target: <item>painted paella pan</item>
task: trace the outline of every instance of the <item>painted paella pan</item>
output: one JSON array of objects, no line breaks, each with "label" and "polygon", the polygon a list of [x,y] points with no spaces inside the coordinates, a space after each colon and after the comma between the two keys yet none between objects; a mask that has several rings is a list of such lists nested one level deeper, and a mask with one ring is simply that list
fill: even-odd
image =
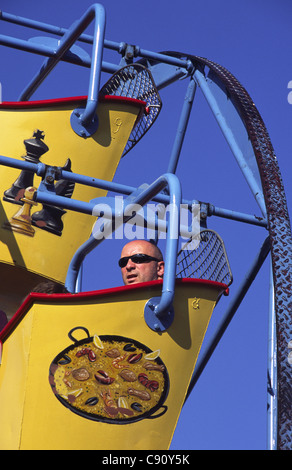
[{"label": "painted paella pan", "polygon": [[[50,365],[49,374],[49,382],[56,397],[67,408],[80,416],[91,420],[114,424],[126,424],[136,422],[146,418],[150,419],[159,417],[166,413],[168,407],[164,405],[169,389],[169,377],[167,369],[160,356],[160,350],[153,351],[145,345],[133,339],[121,336],[113,335],[90,336],[89,331],[83,327],[75,327],[67,334],[73,343],[57,355]],[[78,341],[72,334],[77,330],[82,330],[86,333],[86,337]]]}]

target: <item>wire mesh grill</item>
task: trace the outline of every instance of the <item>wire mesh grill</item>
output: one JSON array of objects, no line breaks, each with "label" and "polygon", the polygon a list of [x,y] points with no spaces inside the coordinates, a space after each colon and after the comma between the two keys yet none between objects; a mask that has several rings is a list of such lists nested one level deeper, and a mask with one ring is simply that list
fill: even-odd
[{"label": "wire mesh grill", "polygon": [[179,278],[193,278],[210,280],[230,285],[233,279],[223,241],[215,231],[209,230],[202,230],[198,236],[198,239],[190,239],[183,247],[178,254],[177,259],[177,272],[176,276]]},{"label": "wire mesh grill", "polygon": [[141,100],[146,102],[146,112],[138,119],[136,124],[132,131],[123,153],[122,157],[133,148],[149,129],[157,118],[162,106],[162,103],[154,82],[152,75],[148,69],[139,64],[131,64],[115,72],[111,78],[103,87],[100,93],[102,95],[121,96]]}]

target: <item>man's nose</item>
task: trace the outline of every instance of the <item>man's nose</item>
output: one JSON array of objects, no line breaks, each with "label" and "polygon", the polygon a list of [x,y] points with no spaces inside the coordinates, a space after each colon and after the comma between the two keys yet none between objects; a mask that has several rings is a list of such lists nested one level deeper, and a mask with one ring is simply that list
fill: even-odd
[{"label": "man's nose", "polygon": [[136,266],[134,262],[129,258],[129,259],[126,266],[127,269],[132,269]]}]

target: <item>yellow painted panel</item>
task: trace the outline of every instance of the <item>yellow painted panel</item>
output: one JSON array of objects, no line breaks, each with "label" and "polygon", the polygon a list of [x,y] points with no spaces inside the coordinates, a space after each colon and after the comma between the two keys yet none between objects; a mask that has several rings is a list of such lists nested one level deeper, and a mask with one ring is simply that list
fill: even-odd
[{"label": "yellow painted panel", "polygon": [[[27,151],[24,141],[31,140],[45,143],[49,149],[38,160],[44,164],[63,167],[69,158],[74,173],[111,181],[114,175],[125,146],[141,109],[139,102],[128,102],[127,99],[111,101],[110,98],[99,103],[98,110],[99,128],[90,138],[82,138],[73,131],[70,122],[71,111],[85,103],[76,101],[72,103],[59,103],[47,106],[41,105],[27,109],[19,107],[11,108],[0,104],[0,154],[7,157],[18,159],[24,158]],[[4,299],[6,315],[10,318],[19,305],[19,300],[24,298],[39,281],[49,279],[61,283],[65,282],[68,267],[74,253],[89,237],[95,220],[92,216],[71,211],[57,211],[57,218],[61,225],[58,235],[31,224],[30,218],[43,209],[43,205],[30,200],[34,192],[26,192],[23,206],[5,200],[4,193],[10,189],[23,172],[17,169],[1,166],[0,191],[0,277],[6,279],[6,287],[2,284],[0,288],[0,298]],[[88,202],[92,199],[106,195],[106,191],[91,187],[77,184],[69,188],[67,194],[74,199]],[[41,179],[38,175],[32,175],[30,187],[38,187]],[[42,135],[34,133],[38,130],[42,131]],[[6,267],[13,266],[13,272]],[[13,289],[13,296],[8,294]],[[37,223],[43,224],[43,220]]]},{"label": "yellow painted panel", "polygon": [[5,344],[3,351],[2,363],[0,366],[0,417],[2,427],[0,449],[11,450],[18,449],[20,445],[22,422],[24,409],[25,393],[27,381],[28,362],[29,358],[31,335],[31,331],[33,320],[33,315],[28,315],[22,319],[21,328],[17,329]]},{"label": "yellow painted panel", "polygon": [[[43,132],[44,136],[43,142],[49,147],[48,151],[41,156],[40,161],[45,164],[63,167],[69,157],[72,163],[72,172],[111,181],[113,177],[123,151],[140,110],[139,106],[125,102],[105,102],[99,104],[98,109],[99,127],[93,136],[85,139],[77,135],[71,127],[70,118],[73,109],[78,108],[78,103],[46,108],[16,109],[0,109],[0,155],[21,159],[26,153],[24,141],[32,138],[34,133],[37,129]],[[64,282],[69,263],[76,250],[89,236],[94,222],[91,216],[68,211],[61,217],[64,227],[60,237],[36,226],[31,227],[32,233],[20,233],[4,228],[21,206],[3,200],[3,193],[10,188],[20,174],[20,170],[7,167],[1,167],[0,191],[1,196],[0,211],[0,262],[22,267],[28,270],[59,282]],[[94,198],[106,195],[104,191],[76,184],[71,198],[88,202]],[[29,216],[41,210],[43,205],[31,206],[28,202]],[[38,187],[41,180],[36,174],[33,179],[33,186]],[[55,262],[61,254],[63,263]]]},{"label": "yellow painted panel", "polygon": [[[30,332],[25,330],[25,337],[30,335],[29,353],[24,359],[27,372],[24,391],[22,383],[20,392],[25,394],[22,427],[16,434],[21,436],[18,447],[11,436],[11,442],[0,433],[0,449],[14,447],[22,449],[106,449],[110,450],[151,449],[156,450],[169,448],[170,443],[207,326],[218,297],[222,292],[222,285],[199,283],[192,280],[177,283],[174,306],[175,312],[174,322],[168,330],[160,334],[151,330],[144,321],[144,305],[149,298],[161,294],[161,281],[155,281],[146,286],[121,288],[100,292],[70,296],[52,297],[51,301],[40,301],[41,295],[36,299],[16,328],[5,340],[3,346],[3,360],[0,369],[0,380],[2,395],[0,402],[1,429],[6,429],[9,411],[15,406],[9,392],[15,381],[18,369],[10,352],[11,344],[15,344],[14,336],[23,330],[23,319],[30,320]],[[90,366],[89,356],[82,359],[88,370],[96,372],[101,365],[101,352],[94,347],[93,338],[95,334],[102,339],[115,336],[126,339],[133,345],[140,343],[145,346],[145,351],[160,351],[159,358],[153,361],[158,366],[162,360],[168,379],[168,392],[159,403],[159,408],[141,415],[139,421],[124,420],[121,425],[121,414],[107,420],[88,419],[88,414],[80,415],[73,411],[71,406],[64,406],[68,401],[60,401],[55,394],[55,389],[50,386],[49,371],[58,354],[57,367],[61,369],[59,363],[60,357],[64,358],[64,350],[74,349],[74,354],[89,345],[96,352],[97,358]],[[117,380],[113,382],[114,406],[117,407],[121,387]],[[101,394],[111,386],[95,384],[97,396],[103,406]],[[73,389],[66,383],[72,379],[72,372],[64,366],[67,371],[65,388],[68,398]],[[148,391],[151,396],[154,392],[136,380],[129,386]],[[82,328],[73,332],[76,343],[68,337],[68,333],[77,326],[88,329],[90,339]],[[82,396],[87,397],[86,382],[79,381]],[[128,354],[123,367],[131,370]],[[147,356],[143,353],[140,368],[144,367]],[[153,377],[149,370],[142,369],[149,380]],[[112,365],[107,370],[110,376],[114,374]],[[2,422],[2,411],[6,410],[5,418]],[[135,397],[138,403],[143,401]],[[9,368],[10,374],[5,373]],[[108,344],[104,352],[108,351]]]}]

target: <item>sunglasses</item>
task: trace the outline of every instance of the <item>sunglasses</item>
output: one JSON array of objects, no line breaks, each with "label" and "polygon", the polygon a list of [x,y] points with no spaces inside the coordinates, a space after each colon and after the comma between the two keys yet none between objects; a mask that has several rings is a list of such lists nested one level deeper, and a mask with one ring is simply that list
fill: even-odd
[{"label": "sunglasses", "polygon": [[118,263],[120,267],[120,268],[124,268],[127,264],[130,258],[133,263],[138,264],[148,263],[152,261],[161,261],[158,259],[145,254],[137,253],[139,254],[134,254],[134,255],[121,258]]}]

